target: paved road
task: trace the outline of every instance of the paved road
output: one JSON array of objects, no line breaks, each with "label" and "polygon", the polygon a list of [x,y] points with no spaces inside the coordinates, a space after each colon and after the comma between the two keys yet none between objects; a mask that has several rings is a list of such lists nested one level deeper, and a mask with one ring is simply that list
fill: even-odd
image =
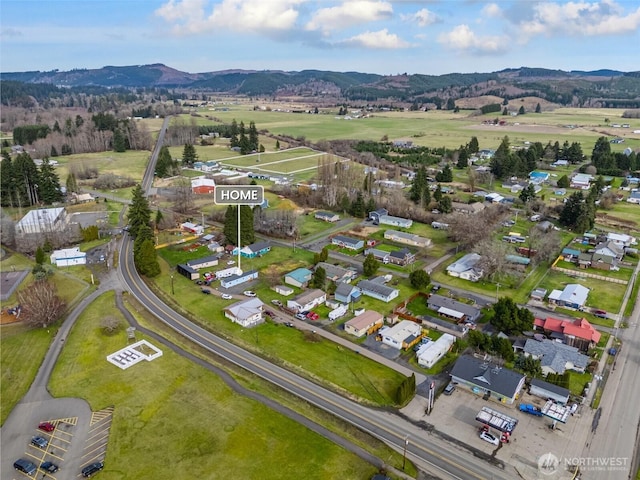
[{"label": "paved road", "polygon": [[515,473],[510,467],[502,465],[496,466],[488,463],[489,456],[483,459],[475,457],[467,451],[437,442],[416,424],[408,421],[393,413],[368,408],[344,398],[314,383],[291,372],[270,363],[228,342],[193,324],[163,304],[138,277],[133,266],[131,240],[127,237],[123,241],[119,272],[132,294],[154,315],[179,333],[190,339],[200,346],[280,387],[318,407],[328,411],[370,433],[400,451],[404,448],[407,435],[413,438],[407,449],[408,458],[427,471],[435,473],[442,478],[465,479],[509,479],[514,478]]},{"label": "paved road", "polygon": [[[616,459],[616,468],[610,468],[606,465],[598,465],[598,469],[594,466],[583,468],[583,479],[606,480],[625,480],[631,478],[631,473],[636,471],[638,460],[638,435],[640,423],[640,376],[638,372],[640,368],[640,299],[635,298],[635,307],[628,321],[628,328],[620,330],[618,336],[622,339],[623,345],[615,360],[615,369],[610,372],[600,405],[602,412],[598,427],[581,455],[587,461],[596,461],[603,462],[609,459]],[[640,267],[640,263],[634,274],[636,281]]]}]

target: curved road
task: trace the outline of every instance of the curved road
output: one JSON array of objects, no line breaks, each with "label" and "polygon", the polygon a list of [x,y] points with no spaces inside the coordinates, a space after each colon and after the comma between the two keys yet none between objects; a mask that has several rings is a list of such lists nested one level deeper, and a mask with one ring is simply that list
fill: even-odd
[{"label": "curved road", "polygon": [[468,452],[445,445],[422,429],[394,414],[385,411],[368,408],[351,401],[312,382],[265,360],[233,344],[222,339],[194,324],[168,307],[147,286],[138,275],[133,265],[132,240],[126,235],[122,244],[119,273],[133,296],[154,315],[177,332],[209,351],[272,383],[322,409],[331,413],[384,441],[401,452],[404,448],[407,435],[411,440],[407,449],[408,458],[425,470],[436,473],[442,478],[461,479],[512,479],[517,474],[508,467],[504,470],[472,456]]}]

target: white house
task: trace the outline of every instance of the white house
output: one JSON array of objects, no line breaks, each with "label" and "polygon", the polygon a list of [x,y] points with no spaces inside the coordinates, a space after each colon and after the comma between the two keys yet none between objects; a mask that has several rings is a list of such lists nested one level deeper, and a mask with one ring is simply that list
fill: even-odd
[{"label": "white house", "polygon": [[326,293],[318,289],[314,289],[305,292],[297,296],[293,299],[287,301],[287,307],[298,312],[309,310],[325,302],[327,298]]},{"label": "white house", "polygon": [[637,240],[634,237],[627,234],[622,234],[611,232],[607,232],[607,240],[613,242],[618,245],[624,247],[628,247],[637,244]]},{"label": "white house", "polygon": [[628,196],[627,202],[636,204],[640,204],[640,191],[633,191],[635,192],[631,192],[629,198]]},{"label": "white house", "polygon": [[341,304],[336,308],[334,309],[329,312],[328,317],[332,321],[343,316],[347,313],[348,309],[346,304]]},{"label": "white house", "polygon": [[579,284],[567,284],[563,290],[552,290],[548,298],[549,302],[561,306],[578,309],[584,307],[590,290],[586,287]]},{"label": "white house", "polygon": [[418,364],[426,368],[431,368],[448,352],[455,342],[455,336],[445,333],[434,342],[429,342],[426,344],[421,346],[417,353],[417,358]]},{"label": "white house", "polygon": [[384,234],[384,238],[391,241],[404,244],[422,248],[428,247],[431,243],[430,239],[413,234],[408,233],[400,231],[392,230],[386,230]]},{"label": "white house", "polygon": [[398,349],[407,348],[419,341],[422,335],[422,326],[416,323],[408,320],[403,320],[395,325],[380,332],[382,338],[382,342],[385,344]]},{"label": "white house", "polygon": [[235,323],[236,323],[244,327],[252,327],[264,322],[263,311],[264,303],[258,298],[252,298],[247,300],[241,301],[233,304],[224,309],[224,315]]},{"label": "white house", "polygon": [[77,265],[86,265],[86,252],[81,252],[78,246],[73,248],[56,250],[50,255],[51,263],[59,267],[63,267]]},{"label": "white house", "polygon": [[204,227],[201,225],[196,224],[189,222],[185,222],[181,224],[181,229],[189,233],[192,233],[198,235],[202,235],[204,232]]},{"label": "white house", "polygon": [[481,278],[483,274],[482,270],[476,269],[475,266],[482,257],[476,253],[471,253],[464,256],[447,267],[447,273],[451,276],[473,281],[477,281]]}]

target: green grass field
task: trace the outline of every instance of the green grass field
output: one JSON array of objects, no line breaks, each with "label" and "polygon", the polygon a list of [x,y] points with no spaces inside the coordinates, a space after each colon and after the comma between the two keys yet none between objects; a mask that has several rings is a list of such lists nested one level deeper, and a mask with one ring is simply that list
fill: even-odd
[{"label": "green grass field", "polygon": [[94,410],[113,405],[115,409],[104,470],[101,474],[106,479],[121,478],[124,470],[128,478],[180,479],[185,478],[309,478],[314,479],[335,478],[358,479],[371,477],[375,468],[297,423],[256,402],[235,393],[214,374],[163,347],[163,356],[152,362],[143,362],[123,372],[104,360],[106,355],[127,344],[124,331],[112,336],[105,336],[98,325],[103,314],[119,315],[113,308],[113,293],[108,293],[99,298],[80,318],[72,331],[52,376],[50,387],[54,396],[72,396],[86,398]]}]

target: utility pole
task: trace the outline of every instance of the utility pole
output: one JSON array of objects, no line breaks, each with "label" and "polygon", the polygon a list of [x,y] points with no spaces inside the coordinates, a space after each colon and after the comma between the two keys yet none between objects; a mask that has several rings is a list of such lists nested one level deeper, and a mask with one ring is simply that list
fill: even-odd
[{"label": "utility pole", "polygon": [[402,470],[404,471],[405,470],[406,462],[406,455],[407,449],[409,442],[409,436],[406,436],[404,440],[403,460]]}]

